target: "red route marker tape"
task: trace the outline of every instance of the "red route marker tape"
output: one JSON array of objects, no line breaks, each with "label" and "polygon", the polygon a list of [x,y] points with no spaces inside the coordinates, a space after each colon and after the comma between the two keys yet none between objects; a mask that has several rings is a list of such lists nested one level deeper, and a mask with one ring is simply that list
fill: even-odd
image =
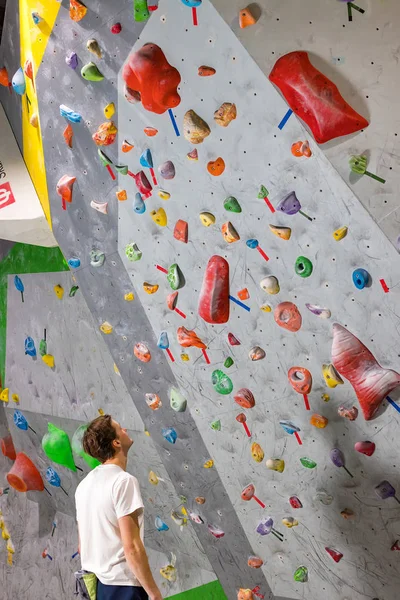
[{"label": "red route marker tape", "polygon": [[257,249],[260,254],[267,262],[269,261],[269,257],[267,255],[262,249],[260,246],[257,246]]},{"label": "red route marker tape", "polygon": [[155,176],[154,169],[152,168],[150,168],[150,171],[153,182],[155,186],[158,186],[157,180]]},{"label": "red route marker tape", "polygon": [[210,364],[210,360],[206,351],[206,349],[202,349],[202,352],[206,361],[207,364]]},{"label": "red route marker tape", "polygon": [[193,23],[194,26],[198,26],[197,10],[196,7],[192,7],[192,11]]},{"label": "red route marker tape", "polygon": [[255,496],[254,494],[253,498],[264,510],[266,506],[257,496]]},{"label": "red route marker tape", "polygon": [[66,210],[66,202],[64,197],[62,197],[62,210]]},{"label": "red route marker tape", "polygon": [[148,10],[152,12],[158,9],[158,5],[151,5],[153,6],[148,6]]},{"label": "red route marker tape", "polygon": [[106,165],[106,167],[113,181],[117,180],[116,179],[116,177],[112,170],[110,165]]},{"label": "red route marker tape", "polygon": [[177,308],[175,308],[174,311],[178,313],[176,314],[179,314],[182,318],[186,319],[186,315],[181,311]]},{"label": "red route marker tape", "polygon": [[264,197],[264,200],[271,212],[274,213],[276,212],[275,209],[268,198],[269,197]]},{"label": "red route marker tape", "polygon": [[387,293],[389,292],[389,288],[386,283],[384,279],[381,279],[379,280],[384,292]]},{"label": "red route marker tape", "polygon": [[168,274],[168,270],[167,270],[161,266],[160,265],[156,265],[156,268],[160,271],[166,274]]},{"label": "red route marker tape", "polygon": [[298,433],[298,432],[295,431],[294,434],[295,435],[297,442],[298,440],[299,445],[302,445],[302,441]]},{"label": "red route marker tape", "polygon": [[304,401],[306,410],[310,410],[310,406],[308,398],[308,395],[307,394],[303,394]]},{"label": "red route marker tape", "polygon": [[169,348],[167,348],[166,351],[168,355],[172,362],[175,362],[174,356],[172,354]]},{"label": "red route marker tape", "polygon": [[249,429],[249,427],[248,427],[246,422],[244,422],[242,423],[246,433],[249,438],[251,437],[251,433]]}]

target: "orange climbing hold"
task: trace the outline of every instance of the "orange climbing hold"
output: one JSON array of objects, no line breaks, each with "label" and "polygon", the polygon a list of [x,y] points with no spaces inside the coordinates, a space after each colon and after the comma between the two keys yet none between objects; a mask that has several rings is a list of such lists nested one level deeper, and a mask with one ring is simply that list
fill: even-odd
[{"label": "orange climbing hold", "polygon": [[122,144],[122,148],[121,148],[123,153],[127,153],[131,151],[134,147],[134,145],[130,143],[126,140],[124,140]]},{"label": "orange climbing hold", "polygon": [[177,329],[177,339],[179,344],[183,347],[197,347],[202,349],[206,349],[206,346],[193,330],[189,330],[182,326]]},{"label": "orange climbing hold", "polygon": [[68,123],[68,124],[64,130],[63,135],[66,143],[69,148],[72,148],[73,130],[70,123]]},{"label": "orange climbing hold", "polygon": [[99,126],[97,130],[92,136],[93,141],[99,146],[105,146],[113,144],[115,141],[118,130],[113,121],[108,121],[103,123]]},{"label": "orange climbing hold", "polygon": [[43,480],[37,468],[27,455],[21,452],[17,454],[15,462],[6,477],[9,485],[19,492],[36,491],[44,491],[44,485]]},{"label": "orange climbing hold", "polygon": [[86,6],[77,0],[70,0],[70,7],[69,11],[70,17],[73,21],[78,22],[82,20],[85,16],[88,10]]},{"label": "orange climbing hold", "polygon": [[152,127],[147,127],[142,131],[149,137],[153,137],[157,135],[158,131],[156,128]]},{"label": "orange climbing hold", "polygon": [[325,428],[328,424],[328,419],[325,417],[321,415],[315,413],[311,416],[310,423],[310,424],[316,427],[317,428]]},{"label": "orange climbing hold", "polygon": [[256,19],[252,13],[250,8],[249,6],[239,11],[239,24],[241,29],[246,28],[255,24],[256,23]]},{"label": "orange climbing hold", "polygon": [[305,142],[299,141],[293,144],[291,148],[291,150],[292,154],[296,157],[302,157],[300,156],[311,157],[312,153],[309,144],[310,143],[306,140]]},{"label": "orange climbing hold", "polygon": [[250,298],[249,292],[247,288],[244,288],[238,292],[238,296],[240,300],[246,300]]},{"label": "orange climbing hold", "polygon": [[224,158],[219,157],[214,161],[210,161],[207,165],[207,169],[210,174],[214,176],[221,176],[225,169],[225,163],[223,159]]},{"label": "orange climbing hold", "polygon": [[4,67],[0,69],[0,85],[4,86],[5,87],[9,87],[11,86],[11,82],[8,75],[7,69]]},{"label": "orange climbing hold", "polygon": [[1,450],[2,454],[11,460],[15,461],[16,457],[16,454],[15,449],[11,435],[9,435],[1,439]]},{"label": "orange climbing hold", "polygon": [[139,359],[141,361],[146,363],[150,361],[151,359],[151,354],[148,348],[144,343],[140,342],[134,345],[134,353],[135,357]]},{"label": "orange climbing hold", "polygon": [[127,200],[127,194],[126,190],[120,190],[116,192],[116,196],[119,201],[123,201]]},{"label": "orange climbing hold", "polygon": [[186,221],[179,219],[176,224],[174,229],[174,233],[173,234],[175,239],[184,243],[188,243],[188,224]]}]

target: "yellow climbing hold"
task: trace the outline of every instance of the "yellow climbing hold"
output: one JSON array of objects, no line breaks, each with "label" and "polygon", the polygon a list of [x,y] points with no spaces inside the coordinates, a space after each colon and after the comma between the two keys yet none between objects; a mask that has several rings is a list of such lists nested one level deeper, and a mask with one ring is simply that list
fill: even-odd
[{"label": "yellow climbing hold", "polygon": [[289,528],[292,528],[299,525],[299,523],[295,518],[291,517],[285,517],[287,518],[283,518],[282,521],[283,525],[284,525]]},{"label": "yellow climbing hold", "polygon": [[104,109],[104,114],[106,118],[110,119],[115,113],[115,106],[114,102],[110,102]]},{"label": "yellow climbing hold", "polygon": [[329,394],[324,393],[324,394],[321,395],[321,399],[325,402],[327,402],[331,399],[330,398]]},{"label": "yellow climbing hold", "polygon": [[167,216],[165,210],[162,208],[157,209],[159,210],[154,210],[150,212],[150,215],[154,222],[161,227],[165,227],[167,224]]},{"label": "yellow climbing hold", "polygon": [[171,565],[167,565],[167,566],[160,569],[160,574],[166,579],[170,582],[175,582],[177,577],[177,571],[175,567]]},{"label": "yellow climbing hold", "polygon": [[150,435],[149,431],[145,430],[144,432],[147,437],[150,437]]},{"label": "yellow climbing hold", "polygon": [[4,528],[2,532],[2,538],[5,540],[9,540],[10,538],[10,536],[7,530]]},{"label": "yellow climbing hold", "polygon": [[163,200],[168,200],[171,196],[172,195],[168,192],[160,189],[159,191],[158,189],[158,196]]},{"label": "yellow climbing hold", "polygon": [[13,402],[18,403],[19,403],[19,395],[17,394],[12,394],[12,398]]},{"label": "yellow climbing hold", "polygon": [[334,388],[338,385],[342,385],[344,383],[342,379],[336,370],[333,364],[323,364],[322,369],[322,373],[325,381],[328,387]]},{"label": "yellow climbing hold", "polygon": [[104,321],[100,327],[100,330],[105,334],[111,334],[113,330],[113,328],[111,324],[109,322],[105,321],[105,323]]},{"label": "yellow climbing hold", "polygon": [[55,364],[55,360],[53,355],[49,354],[46,354],[42,356],[42,360],[45,364],[51,368],[53,368]]},{"label": "yellow climbing hold", "polygon": [[54,291],[56,295],[59,299],[62,299],[64,294],[64,290],[61,285],[57,284],[59,285],[54,286]]},{"label": "yellow climbing hold", "polygon": [[346,237],[348,231],[348,227],[345,226],[338,229],[333,232],[333,236],[336,241],[339,241]]},{"label": "yellow climbing hold", "polygon": [[6,388],[2,390],[0,394],[0,400],[4,402],[8,403],[9,399],[9,388]]},{"label": "yellow climbing hold", "polygon": [[104,410],[101,408],[100,409],[99,407],[98,412],[100,416],[104,416],[105,414]]},{"label": "yellow climbing hold", "polygon": [[143,284],[143,288],[145,292],[149,294],[153,294],[156,293],[159,288],[159,285],[155,284],[156,285],[153,285],[147,282],[144,282]]},{"label": "yellow climbing hold", "polygon": [[134,294],[131,292],[124,294],[124,300],[128,302],[135,300],[134,299]]},{"label": "yellow climbing hold", "polygon": [[251,447],[251,453],[252,457],[257,463],[261,463],[263,461],[264,457],[264,452],[260,445],[257,443],[253,443]]},{"label": "yellow climbing hold", "polygon": [[114,372],[118,375],[120,376],[120,372],[116,364],[117,363],[114,363],[113,368],[114,368]]},{"label": "yellow climbing hold", "polygon": [[276,226],[270,224],[269,227],[270,231],[275,235],[280,238],[284,240],[289,240],[291,236],[291,228],[288,227]]},{"label": "yellow climbing hold", "polygon": [[159,483],[159,479],[156,474],[152,471],[150,471],[148,477],[149,482],[153,485],[157,485]]},{"label": "yellow climbing hold", "polygon": [[264,312],[270,312],[272,311],[272,307],[268,304],[265,304],[261,305],[260,309]]},{"label": "yellow climbing hold", "polygon": [[188,354],[186,353],[181,353],[181,355],[180,356],[182,361],[186,362],[190,360],[190,358]]},{"label": "yellow climbing hold", "polygon": [[212,213],[206,212],[201,212],[199,216],[201,223],[206,227],[208,227],[214,224],[216,220],[214,215]]},{"label": "yellow climbing hold", "polygon": [[204,466],[204,468],[208,469],[213,467],[214,465],[214,461],[211,459],[209,459],[209,460],[205,462],[203,466]]}]

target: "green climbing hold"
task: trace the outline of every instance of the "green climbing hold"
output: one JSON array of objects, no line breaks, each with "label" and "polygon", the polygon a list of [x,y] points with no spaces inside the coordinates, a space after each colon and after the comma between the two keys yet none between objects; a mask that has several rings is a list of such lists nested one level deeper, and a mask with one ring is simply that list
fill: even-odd
[{"label": "green climbing hold", "polygon": [[93,62],[90,62],[82,67],[81,72],[81,76],[85,79],[91,81],[97,82],[98,81],[102,81],[104,78],[104,76]]},{"label": "green climbing hold", "polygon": [[187,407],[187,401],[180,392],[180,391],[173,387],[172,387],[170,391],[170,405],[173,410],[177,412],[185,412],[185,411]]},{"label": "green climbing hold", "polygon": [[98,151],[98,155],[103,166],[107,167],[108,166],[113,164],[110,158],[99,148]]},{"label": "green climbing hold", "polygon": [[296,570],[294,574],[294,581],[304,583],[308,581],[308,571],[307,567],[303,566],[299,566]]},{"label": "green climbing hold", "polygon": [[74,297],[79,288],[79,286],[75,285],[73,286],[72,286],[69,293],[69,297]]},{"label": "green climbing hold", "polygon": [[258,199],[263,199],[267,197],[268,197],[269,193],[267,189],[266,189],[264,185],[261,185],[260,188],[260,190],[258,194]]},{"label": "green climbing hold", "polygon": [[225,210],[235,213],[241,213],[242,211],[241,207],[238,201],[235,197],[231,196],[226,198],[224,202],[224,206]]},{"label": "green climbing hold", "polygon": [[87,428],[86,424],[79,426],[73,435],[71,444],[73,452],[85,461],[91,469],[93,469],[101,464],[98,460],[85,452],[83,448],[82,442],[84,434]]},{"label": "green climbing hold", "polygon": [[39,348],[39,353],[42,357],[43,356],[47,354],[47,343],[45,339],[43,339],[40,341]]},{"label": "green climbing hold", "polygon": [[134,0],[134,17],[135,21],[140,22],[142,22],[148,20],[150,16],[150,11],[149,13],[148,7],[147,0]]},{"label": "green climbing hold", "polygon": [[349,163],[351,170],[355,173],[360,175],[364,175],[366,171],[367,165],[367,157],[363,155],[355,155],[350,157]]},{"label": "green climbing hold", "polygon": [[138,247],[136,243],[131,243],[126,245],[125,250],[126,255],[129,261],[139,261],[142,257],[142,253]]},{"label": "green climbing hold", "polygon": [[211,428],[216,431],[221,431],[221,424],[220,420],[217,420],[210,423]]},{"label": "green climbing hold", "polygon": [[233,389],[233,384],[231,379],[221,370],[218,369],[213,371],[212,376],[212,383],[215,391],[220,394],[225,395],[230,394]]},{"label": "green climbing hold", "polygon": [[167,279],[170,285],[171,289],[175,291],[181,288],[185,285],[185,280],[183,275],[178,265],[176,264],[171,265],[168,270]]},{"label": "green climbing hold", "polygon": [[295,264],[295,273],[301,277],[305,278],[309,277],[312,273],[313,269],[313,265],[309,259],[303,256],[299,256],[296,261]]},{"label": "green climbing hold", "polygon": [[233,359],[231,357],[227,357],[225,360],[224,364],[225,368],[227,368],[231,367],[234,363]]},{"label": "green climbing hold", "polygon": [[127,175],[128,173],[128,166],[126,165],[114,165],[115,170],[120,174],[123,175]]},{"label": "green climbing hold", "polygon": [[306,457],[301,457],[300,460],[301,464],[306,468],[310,469],[314,469],[317,465],[317,463],[311,459]]},{"label": "green climbing hold", "polygon": [[48,423],[48,432],[43,436],[42,443],[42,447],[47,457],[54,462],[64,466],[75,472],[77,471],[74,461],[69,438],[66,432],[58,428],[51,423]]}]

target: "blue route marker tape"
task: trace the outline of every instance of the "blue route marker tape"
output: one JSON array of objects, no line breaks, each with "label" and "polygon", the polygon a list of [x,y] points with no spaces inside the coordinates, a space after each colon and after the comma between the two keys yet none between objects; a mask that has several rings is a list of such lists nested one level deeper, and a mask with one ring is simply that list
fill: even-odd
[{"label": "blue route marker tape", "polygon": [[396,410],[400,413],[400,406],[393,401],[389,396],[386,396],[386,399],[395,409]]},{"label": "blue route marker tape", "polygon": [[289,109],[281,121],[278,125],[278,127],[281,131],[285,125],[290,117],[293,113],[292,109]]},{"label": "blue route marker tape", "polygon": [[180,135],[180,134],[175,118],[173,114],[172,109],[168,109],[168,112],[173,126],[177,137],[181,136]]},{"label": "blue route marker tape", "polygon": [[229,294],[229,299],[233,302],[247,311],[250,312],[251,308],[234,297],[230,295]]}]

